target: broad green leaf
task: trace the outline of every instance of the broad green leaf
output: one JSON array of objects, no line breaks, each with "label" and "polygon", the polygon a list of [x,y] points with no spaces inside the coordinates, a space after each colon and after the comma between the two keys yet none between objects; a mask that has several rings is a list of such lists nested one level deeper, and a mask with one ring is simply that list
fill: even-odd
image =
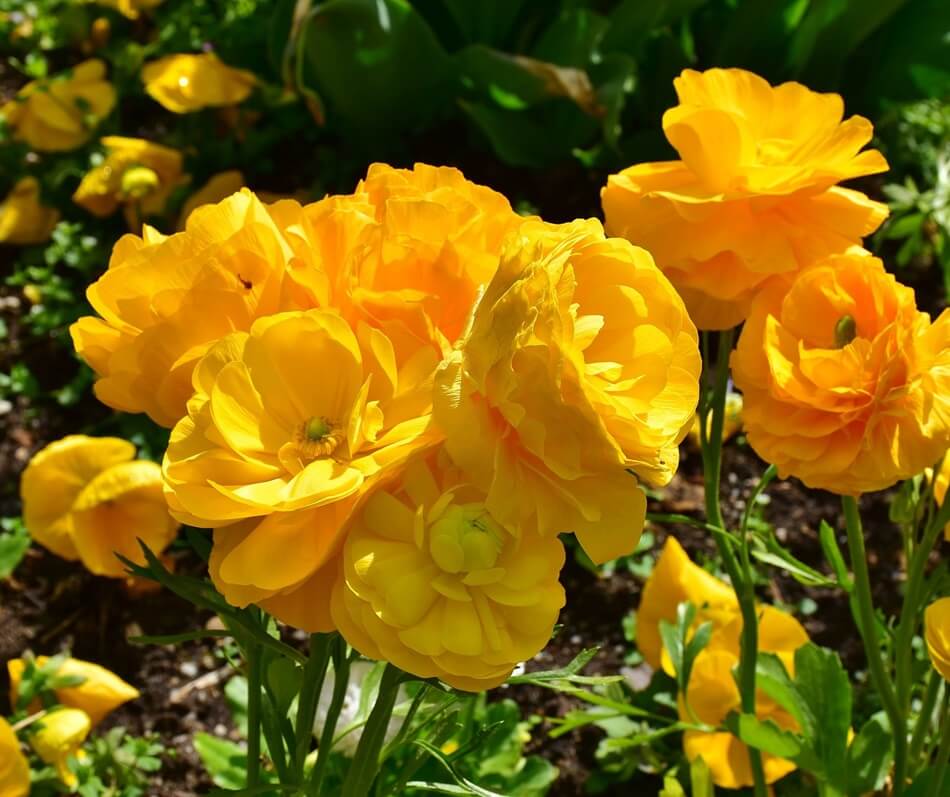
[{"label": "broad green leaf", "polygon": [[213,736],[203,732],[197,732],[193,740],[195,749],[216,786],[227,789],[242,789],[246,784],[247,762],[246,750],[232,741]]},{"label": "broad green leaf", "polygon": [[809,740],[814,738],[816,721],[807,703],[798,691],[779,657],[775,654],[759,652],[756,661],[756,687],[762,691],[795,718],[805,739]]},{"label": "broad green leaf", "polygon": [[750,714],[741,714],[733,712],[728,715],[724,723],[725,727],[744,743],[762,751],[784,758],[795,759],[801,754],[804,748],[802,739],[792,732],[784,730],[770,720],[761,720]]},{"label": "broad green leaf", "polygon": [[22,560],[31,543],[31,539],[23,523],[17,518],[3,518],[3,525],[4,530],[0,535],[0,581],[10,576]]},{"label": "broad green leaf", "polygon": [[532,57],[553,63],[585,69],[598,59],[598,49],[601,40],[609,29],[609,23],[606,18],[587,8],[563,8],[555,19],[540,35],[531,52]]},{"label": "broad green leaf", "polygon": [[892,734],[887,716],[884,712],[879,712],[871,717],[852,741],[847,752],[847,794],[851,797],[860,797],[865,794],[878,792],[884,786],[893,758]]}]

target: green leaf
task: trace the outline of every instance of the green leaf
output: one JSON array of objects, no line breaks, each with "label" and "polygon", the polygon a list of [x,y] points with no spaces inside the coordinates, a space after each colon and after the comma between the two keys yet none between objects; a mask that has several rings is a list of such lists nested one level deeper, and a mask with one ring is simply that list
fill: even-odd
[{"label": "green leaf", "polygon": [[701,755],[693,760],[690,764],[691,797],[714,797],[714,787],[711,772]]},{"label": "green leaf", "polygon": [[294,699],[300,691],[303,673],[302,668],[298,667],[294,662],[285,658],[274,656],[266,666],[266,688],[272,699],[278,716],[286,716]]},{"label": "green leaf", "polygon": [[838,544],[835,531],[824,519],[819,526],[819,540],[823,551],[840,585],[845,589],[850,592],[852,588],[852,581],[850,573]]},{"label": "green leaf", "polygon": [[892,731],[885,712],[879,712],[871,717],[852,741],[847,752],[847,794],[851,797],[860,797],[865,794],[876,793],[882,789],[888,775],[893,757]]},{"label": "green leaf", "polygon": [[579,674],[594,657],[598,653],[598,648],[588,648],[581,651],[570,663],[563,667],[551,670],[528,673],[520,676],[515,676],[508,679],[507,684],[530,683],[570,680]]},{"label": "green leaf", "polygon": [[756,687],[762,691],[795,718],[805,739],[810,740],[814,737],[816,721],[808,705],[789,676],[781,659],[776,654],[760,652],[756,660]]},{"label": "green leaf", "polygon": [[22,560],[31,543],[31,539],[28,532],[20,519],[16,518],[3,518],[3,525],[4,530],[0,535],[0,581],[10,576]]},{"label": "green leaf", "polygon": [[783,758],[796,759],[805,749],[801,738],[789,731],[783,730],[771,720],[761,720],[750,714],[740,714],[732,711],[727,717],[724,723],[725,727],[744,743],[762,751]]},{"label": "green leaf", "polygon": [[454,65],[426,22],[406,0],[330,0],[316,8],[302,26],[299,70],[306,88],[317,93],[326,102],[328,117],[333,118],[357,140],[387,145],[396,133],[421,129],[437,116],[449,110],[456,79]]},{"label": "green leaf", "polygon": [[241,789],[246,785],[247,762],[247,751],[234,742],[202,732],[197,732],[193,740],[195,749],[216,786],[227,789]]}]

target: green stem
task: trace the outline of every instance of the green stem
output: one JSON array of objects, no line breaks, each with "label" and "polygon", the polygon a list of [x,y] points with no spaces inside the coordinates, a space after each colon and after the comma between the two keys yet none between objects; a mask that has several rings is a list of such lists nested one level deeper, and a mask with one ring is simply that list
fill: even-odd
[{"label": "green stem", "polygon": [[933,720],[933,711],[939,692],[942,678],[935,670],[931,669],[928,675],[928,679],[919,714],[911,739],[909,754],[910,765],[915,769],[920,760],[922,750]]},{"label": "green stem", "polygon": [[309,793],[319,795],[332,748],[334,736],[349,682],[349,660],[346,648],[346,644],[341,636],[336,636],[332,649],[334,685],[331,700],[318,743],[317,759],[311,772]]},{"label": "green stem", "polygon": [[364,728],[354,757],[350,765],[340,797],[365,797],[369,794],[380,767],[380,755],[402,678],[402,671],[387,662],[380,684],[374,707]]},{"label": "green stem", "polygon": [[[738,680],[743,713],[756,715],[756,665],[758,641],[757,615],[747,540],[740,540],[742,556],[742,568],[731,547],[723,536],[714,534],[720,554],[736,595],[743,621]],[[708,438],[703,448],[705,495],[707,522],[718,528],[725,528],[720,502],[722,436],[725,418],[725,404],[728,386],[729,360],[734,338],[734,329],[720,332],[712,398],[710,405],[712,416]],[[760,752],[756,749],[748,747],[756,797],[766,797],[767,790]],[[700,430],[705,428],[705,416],[700,419]]]},{"label": "green stem", "polygon": [[950,757],[950,710],[945,710],[939,734],[940,742],[932,774],[931,786],[928,793],[929,797],[944,797],[943,785]]},{"label": "green stem", "polygon": [[260,784],[260,777],[261,752],[260,748],[261,730],[261,698],[263,688],[261,666],[261,649],[257,643],[251,642],[245,651],[245,658],[247,667],[248,693],[247,713],[248,721],[247,756],[247,770],[246,787],[252,788]]},{"label": "green stem", "polygon": [[857,610],[859,630],[863,641],[872,682],[882,702],[883,707],[889,719],[894,740],[894,797],[898,797],[903,791],[906,779],[907,747],[906,719],[900,707],[893,684],[884,665],[881,648],[878,638],[861,520],[856,499],[851,496],[842,496],[842,504],[846,521],[847,535],[854,581],[852,604]]},{"label": "green stem", "polygon": [[330,649],[333,638],[331,634],[314,634],[310,636],[309,657],[303,671],[303,679],[299,696],[294,732],[295,740],[294,771],[297,783],[302,783],[305,762],[313,737],[313,727],[317,704],[323,687],[330,656]]}]

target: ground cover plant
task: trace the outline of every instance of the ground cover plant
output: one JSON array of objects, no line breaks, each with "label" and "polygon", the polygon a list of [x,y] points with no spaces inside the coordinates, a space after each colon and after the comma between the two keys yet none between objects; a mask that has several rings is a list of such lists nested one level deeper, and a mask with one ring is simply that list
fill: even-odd
[{"label": "ground cover plant", "polygon": [[950,12],[933,0],[474,3],[440,0],[0,1],[0,420],[0,648],[6,697],[0,701],[0,794],[458,794],[523,796],[593,794],[950,795],[950,582],[945,557],[950,524],[950,315],[946,315]]}]

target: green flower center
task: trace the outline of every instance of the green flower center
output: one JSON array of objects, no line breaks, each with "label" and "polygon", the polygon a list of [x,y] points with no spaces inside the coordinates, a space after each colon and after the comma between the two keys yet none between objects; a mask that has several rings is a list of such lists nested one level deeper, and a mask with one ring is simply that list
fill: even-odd
[{"label": "green flower center", "polygon": [[835,347],[840,349],[851,343],[857,337],[857,329],[855,319],[850,315],[844,315],[838,321],[835,326],[834,331]]},{"label": "green flower center", "polygon": [[145,166],[134,166],[125,170],[122,175],[120,189],[124,198],[141,199],[159,187],[160,181],[156,172]]},{"label": "green flower center", "polygon": [[441,570],[448,573],[459,573],[490,569],[494,567],[501,551],[504,531],[488,514],[481,504],[450,505],[431,527],[429,544],[430,554]]}]

